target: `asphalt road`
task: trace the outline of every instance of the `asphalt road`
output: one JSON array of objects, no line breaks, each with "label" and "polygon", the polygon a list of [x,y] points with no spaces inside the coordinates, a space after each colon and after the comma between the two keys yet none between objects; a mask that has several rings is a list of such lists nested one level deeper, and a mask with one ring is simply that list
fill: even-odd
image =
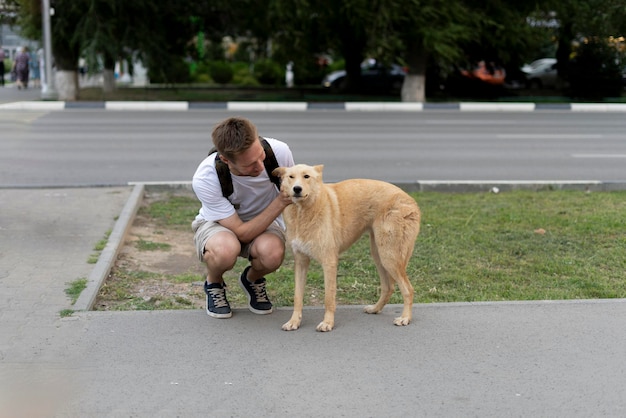
[{"label": "asphalt road", "polygon": [[[297,162],[325,165],[325,180],[332,181],[357,177],[374,178],[395,182],[410,182],[430,180],[547,181],[593,180],[622,182],[626,180],[626,119],[622,113],[582,113],[567,111],[513,112],[464,112],[445,110],[431,110],[420,112],[356,112],[312,110],[304,112],[238,112],[256,123],[261,134],[289,142]],[[196,167],[210,147],[210,133],[215,123],[236,113],[223,110],[153,111],[121,111],[79,109],[59,111],[0,111],[0,187],[124,185],[130,182],[189,181]]]}]

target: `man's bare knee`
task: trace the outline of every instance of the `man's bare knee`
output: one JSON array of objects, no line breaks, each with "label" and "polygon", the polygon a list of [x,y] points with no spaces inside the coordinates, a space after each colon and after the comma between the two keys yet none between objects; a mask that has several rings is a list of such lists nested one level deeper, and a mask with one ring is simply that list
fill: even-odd
[{"label": "man's bare knee", "polygon": [[205,245],[205,251],[203,257],[204,260],[207,264],[221,267],[226,270],[232,269],[241,250],[241,245],[234,235],[227,233],[219,233],[209,239]]},{"label": "man's bare knee", "polygon": [[285,251],[285,246],[282,240],[278,236],[268,233],[260,236],[256,239],[251,249],[251,255],[254,262],[259,264],[259,269],[270,271],[276,270],[283,262]]}]

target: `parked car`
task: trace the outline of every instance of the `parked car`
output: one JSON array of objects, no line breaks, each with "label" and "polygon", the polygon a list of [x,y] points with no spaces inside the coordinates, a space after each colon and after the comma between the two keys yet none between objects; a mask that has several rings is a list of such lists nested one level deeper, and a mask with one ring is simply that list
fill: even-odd
[{"label": "parked car", "polygon": [[554,58],[542,58],[525,65],[521,69],[524,74],[525,74],[527,87],[531,89],[550,88],[556,87],[557,75],[557,60]]},{"label": "parked car", "polygon": [[[365,93],[399,93],[407,73],[406,69],[399,65],[393,64],[386,66],[373,59],[367,59],[361,65],[361,82],[358,90]],[[322,81],[322,86],[334,92],[342,92],[346,90],[347,86],[347,78],[345,69],[329,73]]]}]

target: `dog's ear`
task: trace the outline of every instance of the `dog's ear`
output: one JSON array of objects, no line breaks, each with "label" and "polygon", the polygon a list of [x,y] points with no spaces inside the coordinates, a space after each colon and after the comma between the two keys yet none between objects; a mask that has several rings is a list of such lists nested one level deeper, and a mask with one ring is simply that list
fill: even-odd
[{"label": "dog's ear", "polygon": [[320,175],[323,171],[324,165],[318,165],[314,166],[314,168]]},{"label": "dog's ear", "polygon": [[282,178],[283,176],[285,171],[285,167],[276,167],[272,172],[273,175]]}]

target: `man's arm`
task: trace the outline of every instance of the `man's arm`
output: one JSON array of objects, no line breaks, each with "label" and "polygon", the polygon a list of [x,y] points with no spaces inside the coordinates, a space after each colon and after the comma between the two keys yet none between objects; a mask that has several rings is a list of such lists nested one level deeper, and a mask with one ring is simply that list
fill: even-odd
[{"label": "man's arm", "polygon": [[248,221],[244,222],[240,218],[236,213],[229,217],[217,222],[235,233],[239,240],[244,243],[248,243],[264,232],[271,224],[282,212],[285,207],[292,203],[291,198],[281,192],[259,215]]}]

